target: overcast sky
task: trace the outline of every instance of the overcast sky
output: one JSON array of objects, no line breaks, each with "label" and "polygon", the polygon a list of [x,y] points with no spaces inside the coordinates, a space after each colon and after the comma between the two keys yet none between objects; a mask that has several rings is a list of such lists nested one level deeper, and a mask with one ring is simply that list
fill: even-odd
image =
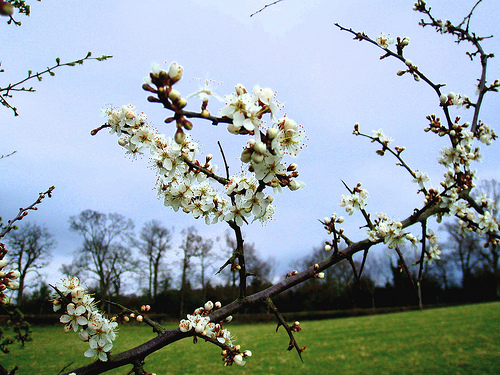
[{"label": "overcast sky", "polygon": [[[251,89],[255,84],[277,90],[277,99],[286,105],[282,111],[305,127],[309,144],[296,161],[306,189],[275,196],[275,220],[262,227],[258,222],[244,228],[247,242],[254,242],[262,258],[275,257],[280,275],[292,270],[291,260],[305,255],[328,238],[318,220],[342,209],[338,205],[341,194],[347,193],[340,179],[353,186],[360,181],[370,194],[368,212],[385,212],[395,219],[404,219],[423,201],[409,175],[389,156],[381,157],[375,154],[376,146],[364,138],[352,136],[353,123],[358,122],[366,133],[381,128],[395,140],[394,145],[406,146],[405,159],[412,168],[428,172],[437,187],[444,171],[437,163],[437,156],[446,141],[423,131],[428,113],[439,112],[439,101],[430,87],[407,76],[397,77],[396,72],[405,67],[395,59],[378,60],[382,51],[370,44],[353,41],[351,35],[334,27],[335,21],[376,38],[382,32],[395,36],[408,36],[412,40],[404,53],[435,83],[447,83],[447,90],[473,97],[480,64],[464,55],[469,45],[457,45],[451,37],[417,25],[422,15],[412,11],[413,1],[387,1],[285,0],[252,17],[248,17],[268,2],[259,0],[99,1],[72,2],[58,0],[32,4],[32,17],[18,17],[23,27],[8,26],[2,17],[1,87],[25,77],[28,70],[40,71],[54,64],[56,56],[65,62],[84,57],[88,51],[115,56],[106,62],[87,61],[83,66],[57,69],[55,77],[46,76],[42,82],[31,82],[37,93],[15,93],[10,103],[18,108],[20,116],[15,118],[10,110],[0,107],[0,154],[18,153],[0,161],[0,215],[6,220],[17,215],[18,209],[32,203],[40,192],[55,184],[54,197],[47,199],[19,225],[31,220],[46,225],[59,241],[46,280],[56,282],[60,264],[70,262],[82,239],[69,230],[68,218],[88,208],[105,213],[116,212],[134,220],[137,230],[149,219],[157,219],[177,231],[194,224],[202,234],[213,237],[225,233],[227,224],[208,226],[186,214],[172,212],[157,199],[154,187],[155,176],[146,159],[131,160],[106,131],[90,137],[90,130],[102,124],[101,108],[109,102],[117,106],[132,103],[166,134],[173,135],[173,127],[162,122],[170,113],[147,101],[141,86],[153,62],[167,65],[174,60],[184,66],[184,79],[176,87],[184,96],[197,90],[199,84],[191,78],[209,78],[223,83],[216,90],[219,95],[229,94],[238,82]],[[234,173],[240,168],[235,159],[247,139],[229,135],[224,127],[217,128],[199,120],[191,133],[221,166],[216,140],[221,141]],[[498,33],[499,1],[486,0],[476,9],[470,28],[485,36]],[[429,1],[436,17],[460,23],[476,1],[434,1]],[[498,143],[483,149],[484,161],[477,168],[481,179],[500,179]],[[500,118],[498,94],[486,96],[480,118],[495,128]],[[364,239],[362,216],[355,215],[346,219],[347,235],[354,240]],[[500,78],[500,60],[490,59],[488,81]],[[483,40],[485,51],[500,53],[500,38]],[[470,120],[472,112],[461,109],[451,113]],[[187,109],[197,110],[200,102],[191,98]]]}]

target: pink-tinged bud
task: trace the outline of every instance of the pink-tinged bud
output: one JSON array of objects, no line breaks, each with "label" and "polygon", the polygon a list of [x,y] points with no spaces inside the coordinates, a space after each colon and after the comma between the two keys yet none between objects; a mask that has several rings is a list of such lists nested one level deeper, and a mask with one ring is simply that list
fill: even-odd
[{"label": "pink-tinged bud", "polygon": [[178,82],[182,77],[183,71],[183,67],[179,65],[175,62],[174,62],[170,65],[169,69],[168,74],[171,79],[171,82],[172,84]]}]

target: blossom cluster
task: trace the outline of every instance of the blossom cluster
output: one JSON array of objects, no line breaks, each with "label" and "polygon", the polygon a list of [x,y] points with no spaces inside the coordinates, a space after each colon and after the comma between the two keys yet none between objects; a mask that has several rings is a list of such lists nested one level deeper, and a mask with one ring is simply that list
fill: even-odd
[{"label": "blossom cluster", "polygon": [[[274,212],[273,197],[265,195],[263,191],[268,185],[276,192],[282,192],[282,187],[287,187],[291,190],[302,189],[306,185],[297,179],[297,166],[294,162],[288,165],[283,164],[283,156],[288,155],[296,157],[304,146],[304,132],[296,122],[286,117],[276,119],[279,106],[275,100],[275,94],[269,89],[262,89],[256,86],[251,94],[241,85],[236,85],[236,93],[226,96],[227,104],[220,112],[222,117],[232,119],[227,129],[234,134],[249,134],[254,135],[242,152],[241,160],[248,164],[248,172],[224,178],[215,175],[218,166],[212,163],[212,155],[207,155],[204,161],[198,161],[199,145],[189,134],[185,134],[183,129],[192,129],[192,124],[183,116],[182,109],[187,103],[171,86],[182,77],[182,68],[174,62],[165,73],[156,65],[145,86],[148,91],[154,92],[159,96],[150,101],[162,101],[167,108],[176,111],[177,115],[167,121],[177,121],[177,130],[174,137],[167,137],[148,124],[146,116],[136,112],[133,104],[125,105],[120,108],[106,107],[103,112],[111,133],[115,133],[120,137],[118,142],[130,154],[141,154],[148,150],[154,167],[158,173],[157,186],[159,195],[166,206],[192,214],[194,218],[203,218],[207,224],[214,224],[220,221],[233,221],[240,227],[251,217],[264,223],[272,218]],[[215,96],[213,92],[203,89],[191,96],[200,96],[204,101],[201,117],[209,117],[206,107],[210,95]],[[270,113],[273,125],[265,130],[263,116]],[[216,182],[223,185],[223,194],[212,185]],[[150,84],[155,84],[158,89],[151,88]]]},{"label": "blossom cluster", "polygon": [[12,270],[7,273],[3,271],[4,267],[7,265],[7,261],[4,258],[7,253],[7,248],[6,250],[3,243],[0,243],[0,304],[6,304],[10,302],[9,297],[3,292],[7,289],[16,290],[19,288],[19,283],[15,279],[19,278],[20,274],[18,270]]},{"label": "blossom cluster", "polygon": [[344,194],[341,196],[340,205],[341,207],[345,207],[346,210],[351,216],[355,211],[364,209],[366,205],[366,200],[368,197],[368,191],[360,188],[361,184],[359,182],[350,195]]},{"label": "blossom cluster", "polygon": [[[221,307],[221,303],[209,301],[203,306],[196,309],[193,314],[188,314],[186,319],[182,319],[179,324],[179,327],[182,332],[194,331],[196,334],[216,340],[224,348],[222,353],[225,366],[235,363],[238,365],[243,366],[246,362],[244,359],[252,356],[252,352],[248,350],[242,351],[240,345],[234,345],[233,342],[235,338],[227,329],[223,328],[222,324],[211,322],[209,315],[213,310]],[[225,320],[225,322],[229,322],[232,320],[232,316],[228,316]]]},{"label": "blossom cluster", "polygon": [[56,289],[58,293],[53,296],[53,307],[54,311],[60,310],[63,305],[66,305],[65,313],[60,318],[60,322],[64,324],[64,328],[65,332],[74,331],[82,341],[88,342],[90,347],[84,354],[87,357],[96,357],[101,361],[107,361],[109,352],[113,346],[113,342],[117,336],[117,323],[109,320],[97,309],[96,303],[77,277],[62,278],[56,285]]},{"label": "blossom cluster", "polygon": [[369,230],[367,233],[368,238],[373,242],[376,242],[382,239],[384,243],[388,245],[388,247],[392,249],[399,245],[403,244],[405,240],[409,240],[413,243],[416,242],[416,238],[413,235],[405,233],[402,223],[391,219],[384,213],[376,213],[377,219],[374,224],[375,229]]}]

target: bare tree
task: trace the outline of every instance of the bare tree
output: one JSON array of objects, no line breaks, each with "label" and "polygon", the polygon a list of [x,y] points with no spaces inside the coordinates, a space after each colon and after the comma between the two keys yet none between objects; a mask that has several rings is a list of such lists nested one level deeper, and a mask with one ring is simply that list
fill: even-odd
[{"label": "bare tree", "polygon": [[167,252],[171,247],[171,242],[173,233],[173,229],[169,229],[163,226],[159,220],[152,220],[146,223],[145,223],[141,230],[140,237],[137,243],[140,253],[144,256],[145,260],[143,260],[147,265],[148,294],[154,301],[157,298],[159,287],[163,279],[167,278],[166,271],[166,267],[164,261]]},{"label": "bare tree", "polygon": [[85,267],[94,277],[98,282],[98,289],[105,296],[109,298],[112,292],[115,294],[119,294],[122,284],[122,280],[123,274],[134,270],[136,266],[130,247],[134,226],[132,220],[128,219],[121,215],[116,213],[105,214],[90,210],[84,210],[79,215],[70,217],[70,229],[82,235],[83,239],[83,245],[77,252],[77,256],[75,262],[81,267]]},{"label": "bare tree", "polygon": [[185,302],[188,286],[189,288],[188,277],[188,273],[192,268],[192,258],[197,256],[203,244],[203,240],[202,236],[198,235],[195,226],[190,226],[182,230],[181,233],[184,237],[179,249],[181,250],[181,274],[180,297],[180,316],[184,316]]},{"label": "bare tree", "polygon": [[207,283],[206,272],[209,266],[213,263],[214,259],[213,246],[215,242],[211,239],[205,239],[200,245],[196,256],[199,260],[200,264],[199,263],[200,269],[200,281],[202,290],[202,294],[203,300],[207,300]]},{"label": "bare tree", "polygon": [[9,246],[9,254],[11,262],[20,273],[19,280],[19,287],[17,297],[17,302],[20,307],[22,305],[26,279],[27,275],[31,272],[38,273],[39,269],[45,267],[49,262],[51,250],[55,247],[56,242],[51,234],[46,227],[33,223],[26,223],[17,230],[11,231],[6,239],[6,241]]},{"label": "bare tree", "polygon": [[[489,206],[490,212],[498,223],[500,219],[498,207],[500,203],[500,183],[494,179],[491,180],[486,180],[482,181],[475,192],[474,197],[484,207]],[[484,245],[478,248],[487,270],[493,274],[496,284],[496,296],[500,298],[500,247],[497,241],[491,241],[488,239]]]},{"label": "bare tree", "polygon": [[471,232],[459,233],[456,228],[457,224],[445,223],[444,228],[448,235],[448,241],[443,246],[448,249],[452,260],[460,270],[462,288],[468,291],[474,271],[481,262],[480,254],[479,253],[481,246],[480,239],[476,234]]}]

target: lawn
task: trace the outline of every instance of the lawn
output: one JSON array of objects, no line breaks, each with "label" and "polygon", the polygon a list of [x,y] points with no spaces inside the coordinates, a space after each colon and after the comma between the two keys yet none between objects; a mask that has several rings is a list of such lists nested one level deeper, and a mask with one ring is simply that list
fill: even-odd
[{"label": "lawn", "polygon": [[[304,364],[300,361],[296,353],[287,351],[288,339],[282,327],[276,334],[274,324],[239,325],[231,323],[230,329],[243,349],[250,349],[254,353],[244,367],[235,366],[223,368],[219,348],[201,341],[194,345],[190,339],[177,342],[149,356],[146,361],[146,370],[162,375],[175,374],[341,374],[500,374],[500,303],[481,304],[359,317],[301,322],[303,330],[296,335],[299,345],[308,347],[303,354]],[[65,334],[61,326],[35,326],[33,330],[33,339],[24,350],[13,348],[12,353],[1,357],[2,364],[10,370],[15,364],[20,367],[17,375],[38,374],[57,374],[63,367],[72,363],[71,369],[89,362],[83,355],[88,345],[80,341],[74,333]],[[127,349],[154,336],[149,327],[134,325],[121,327],[114,351]],[[125,375],[129,369],[124,367],[107,373]]]}]

